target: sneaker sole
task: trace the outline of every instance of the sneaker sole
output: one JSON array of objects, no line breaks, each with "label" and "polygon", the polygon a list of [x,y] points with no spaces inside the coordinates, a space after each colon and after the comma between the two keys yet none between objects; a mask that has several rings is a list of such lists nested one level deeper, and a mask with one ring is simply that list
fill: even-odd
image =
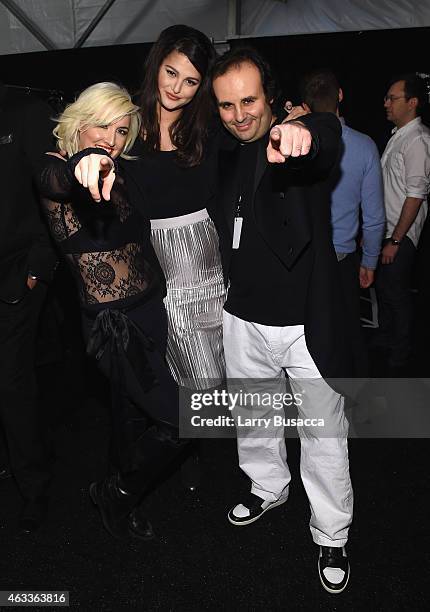
[{"label": "sneaker sole", "polygon": [[266,512],[283,504],[288,500],[288,497],[284,499],[274,502],[264,510],[256,517],[246,520],[238,522],[231,519],[230,516],[230,512],[227,516],[230,523],[235,526],[245,526],[253,523],[260,519]]},{"label": "sneaker sole", "polygon": [[350,575],[350,567],[348,564],[348,573],[346,581],[344,585],[341,589],[331,589],[325,584],[321,575],[319,561],[318,563],[318,572],[321,584],[326,591],[332,594],[337,594],[343,592],[347,586],[349,581]]}]

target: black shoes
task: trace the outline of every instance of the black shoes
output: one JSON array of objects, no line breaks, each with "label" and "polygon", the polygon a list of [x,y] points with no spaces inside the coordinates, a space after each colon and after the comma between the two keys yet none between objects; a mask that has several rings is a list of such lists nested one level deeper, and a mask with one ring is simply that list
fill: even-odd
[{"label": "black shoes", "polygon": [[10,469],[9,466],[5,465],[1,465],[0,468],[0,481],[3,480],[5,480],[12,477],[12,474]]},{"label": "black shoes", "polygon": [[116,473],[100,482],[92,483],[89,490],[92,501],[97,507],[100,513],[105,529],[114,537],[120,539],[126,537],[128,530],[127,520],[130,513],[137,503],[137,497],[127,492],[120,487],[120,481],[119,474]]},{"label": "black shoes", "polygon": [[266,512],[286,502],[288,498],[288,493],[277,500],[273,502],[269,502],[251,493],[249,493],[248,498],[244,502],[237,505],[230,510],[228,514],[228,519],[230,523],[236,526],[244,526],[252,523],[256,521]]},{"label": "black shoes", "polygon": [[140,539],[145,541],[153,539],[155,535],[151,524],[139,507],[135,507],[128,516],[127,522],[128,526],[128,533],[134,538]]},{"label": "black shoes", "polygon": [[30,535],[39,529],[45,518],[48,506],[48,497],[42,496],[32,500],[28,500],[25,504],[19,521],[19,531],[23,534]]},{"label": "black shoes", "polygon": [[92,500],[99,510],[105,529],[114,537],[120,539],[124,539],[130,536],[143,540],[148,540],[154,537],[154,533],[151,525],[141,512],[139,507],[136,507],[138,500],[138,496],[128,493],[121,485],[119,474],[116,473],[100,482],[91,484],[89,491]]},{"label": "black shoes", "polygon": [[332,547],[320,546],[320,550],[318,562],[318,570],[321,583],[325,590],[332,594],[340,593],[345,589],[348,583],[350,574],[350,567],[347,555],[344,547]]}]

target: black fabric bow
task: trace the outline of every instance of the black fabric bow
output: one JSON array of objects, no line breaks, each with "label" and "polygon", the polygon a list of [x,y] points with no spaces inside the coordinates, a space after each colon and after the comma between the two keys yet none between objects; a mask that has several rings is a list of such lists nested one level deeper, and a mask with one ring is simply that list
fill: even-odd
[{"label": "black fabric bow", "polygon": [[111,380],[121,386],[122,378],[119,372],[131,369],[144,392],[148,391],[159,382],[148,360],[147,351],[155,351],[154,341],[143,332],[126,314],[118,310],[105,309],[98,313],[91,331],[87,346],[87,354],[99,361],[105,356],[109,358],[111,373],[118,372],[119,380]]}]

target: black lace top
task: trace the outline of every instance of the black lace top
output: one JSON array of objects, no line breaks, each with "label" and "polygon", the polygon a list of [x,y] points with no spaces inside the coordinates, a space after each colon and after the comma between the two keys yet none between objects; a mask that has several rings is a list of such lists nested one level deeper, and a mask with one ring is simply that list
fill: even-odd
[{"label": "black lace top", "polygon": [[98,203],[93,201],[88,191],[76,181],[73,172],[75,156],[66,162],[57,157],[46,155],[39,185],[44,209],[52,236],[61,249],[70,265],[77,282],[82,305],[92,310],[109,307],[119,308],[133,305],[157,294],[163,295],[163,281],[155,254],[150,243],[150,226],[129,203],[120,163],[117,168],[115,182],[111,192],[111,200]]}]

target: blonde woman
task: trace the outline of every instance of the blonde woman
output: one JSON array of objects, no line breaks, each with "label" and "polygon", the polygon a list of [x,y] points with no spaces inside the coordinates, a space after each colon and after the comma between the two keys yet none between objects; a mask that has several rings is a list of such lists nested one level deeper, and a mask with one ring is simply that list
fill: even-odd
[{"label": "blonde woman", "polygon": [[[150,223],[131,206],[125,184],[125,159],[130,159],[129,152],[140,130],[139,108],[134,105],[127,91],[114,83],[98,83],[86,89],[60,116],[54,132],[58,142],[58,149],[67,152],[67,160],[51,154],[47,155],[40,179],[40,190],[51,233],[69,264],[79,290],[84,334],[88,342],[87,352],[96,358],[99,368],[110,380],[112,395],[113,448],[116,468],[113,474],[90,487],[91,498],[99,510],[105,527],[113,536],[121,538],[131,536],[146,539],[153,536],[152,527],[139,508],[140,501],[146,490],[159,473],[178,455],[185,443],[178,440],[178,403],[177,388],[165,363],[167,320],[163,302],[165,291],[163,276],[150,241]],[[99,163],[102,154],[101,169],[102,195],[110,190],[110,200],[99,198],[95,205],[87,188],[94,190],[99,185],[89,185],[87,175],[76,166],[83,157],[88,157],[90,167],[93,157]],[[130,422],[142,412],[151,425],[136,442],[128,435]]]},{"label": "blonde woman", "polygon": [[[174,25],[163,30],[151,49],[145,63],[144,76],[141,88],[141,108],[142,128],[134,149],[139,158],[136,163],[128,164],[134,206],[151,218],[151,239],[166,280],[167,290],[165,302],[169,326],[167,360],[174,378],[181,387],[205,389],[221,383],[225,377],[225,367],[222,337],[222,314],[225,297],[225,291],[217,233],[210,215],[216,215],[217,167],[216,149],[213,145],[214,130],[217,126],[211,92],[210,72],[215,56],[214,47],[204,33],[185,25]],[[90,177],[91,191],[98,198],[98,168],[95,156],[90,167],[86,159],[78,165],[86,176]],[[110,182],[104,187],[107,195]]]}]

